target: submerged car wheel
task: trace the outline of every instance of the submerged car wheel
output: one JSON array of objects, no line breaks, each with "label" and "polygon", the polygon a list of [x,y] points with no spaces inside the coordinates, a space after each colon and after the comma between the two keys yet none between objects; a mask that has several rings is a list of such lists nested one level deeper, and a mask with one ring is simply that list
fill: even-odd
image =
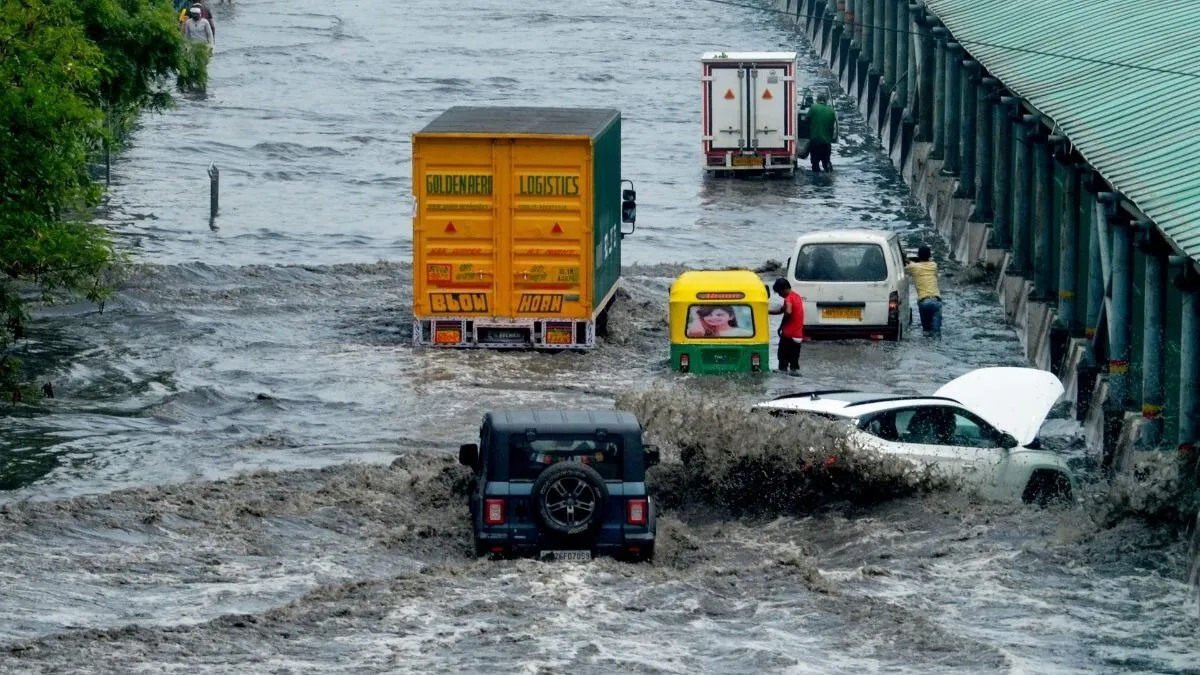
[{"label": "submerged car wheel", "polygon": [[592,531],[601,524],[607,503],[608,493],[603,479],[596,470],[588,466],[571,462],[563,462],[549,467],[542,472],[532,487],[537,506],[537,513],[540,521],[545,528],[560,535],[577,535]]},{"label": "submerged car wheel", "polygon": [[1054,504],[1064,503],[1069,501],[1071,497],[1071,488],[1070,483],[1066,475],[1059,471],[1047,470],[1035,470],[1031,476],[1022,495],[1023,502],[1027,504],[1033,504],[1044,507]]}]

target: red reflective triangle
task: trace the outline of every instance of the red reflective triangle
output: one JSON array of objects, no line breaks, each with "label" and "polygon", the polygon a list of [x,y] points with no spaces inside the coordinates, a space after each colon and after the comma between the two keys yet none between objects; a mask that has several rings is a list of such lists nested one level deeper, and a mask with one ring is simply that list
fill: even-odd
[{"label": "red reflective triangle", "polygon": [[563,230],[557,221],[552,228],[551,233],[554,234],[559,234],[563,233]]},{"label": "red reflective triangle", "polygon": [[445,233],[455,233],[457,230],[452,222],[448,222],[448,223],[444,230]]},{"label": "red reflective triangle", "polygon": [[762,96],[763,99],[769,100],[773,99],[773,97],[769,89],[765,89]]},{"label": "red reflective triangle", "polygon": [[732,89],[727,89],[727,91],[724,96],[725,99],[734,99],[735,95]]}]

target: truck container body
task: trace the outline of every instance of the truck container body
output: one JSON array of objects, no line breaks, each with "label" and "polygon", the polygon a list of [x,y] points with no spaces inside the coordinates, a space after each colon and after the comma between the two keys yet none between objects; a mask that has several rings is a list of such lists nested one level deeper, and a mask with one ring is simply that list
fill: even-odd
[{"label": "truck container body", "polygon": [[414,192],[414,343],[434,346],[584,349],[593,347],[620,279],[622,221],[620,112],[612,109],[500,107],[452,107],[413,136]]},{"label": "truck container body", "polygon": [[797,122],[796,76],[798,56],[796,52],[709,52],[702,55],[702,140],[705,170],[718,173],[743,172],[793,174],[796,166],[797,142],[795,126]]}]

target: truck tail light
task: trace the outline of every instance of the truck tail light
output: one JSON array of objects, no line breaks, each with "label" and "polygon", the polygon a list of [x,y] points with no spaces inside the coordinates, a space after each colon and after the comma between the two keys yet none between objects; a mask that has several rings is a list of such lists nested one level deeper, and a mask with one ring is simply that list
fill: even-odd
[{"label": "truck tail light", "polygon": [[648,521],[648,501],[645,499],[632,499],[627,502],[627,523],[631,525],[645,525]]},{"label": "truck tail light", "polygon": [[680,356],[679,363],[680,371],[685,373],[689,371],[690,361],[688,354],[681,354]]},{"label": "truck tail light", "polygon": [[751,365],[752,371],[757,372],[761,370],[761,355],[757,353],[753,353],[751,356]]},{"label": "truck tail light", "polygon": [[505,505],[503,499],[485,499],[484,518],[484,523],[488,525],[500,525],[505,523]]}]

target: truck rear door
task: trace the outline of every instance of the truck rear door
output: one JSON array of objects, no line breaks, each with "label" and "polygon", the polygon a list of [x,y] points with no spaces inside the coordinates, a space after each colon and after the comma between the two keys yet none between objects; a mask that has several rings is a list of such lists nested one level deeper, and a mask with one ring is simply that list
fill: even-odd
[{"label": "truck rear door", "polygon": [[508,191],[512,220],[509,248],[511,277],[508,281],[514,318],[583,319],[591,317],[591,278],[592,234],[590,206],[592,202],[591,146],[587,138],[519,138],[510,148],[508,175],[511,180]]},{"label": "truck rear door", "polygon": [[417,282],[413,308],[417,316],[489,317],[503,310],[504,294],[497,289],[496,268],[503,238],[502,223],[496,220],[498,187],[490,139],[438,139],[420,140],[414,152],[421,184],[415,187],[418,211],[414,231],[414,254],[419,266],[412,271]]},{"label": "truck rear door", "polygon": [[709,102],[709,124],[705,134],[710,137],[711,150],[736,150],[747,146],[747,124],[750,114],[746,80],[747,70],[737,64],[707,64],[707,98]]},{"label": "truck rear door", "polygon": [[787,149],[791,135],[791,104],[793,83],[792,76],[786,64],[771,64],[747,69],[748,96],[751,113],[751,148],[758,149],[783,150]]}]

